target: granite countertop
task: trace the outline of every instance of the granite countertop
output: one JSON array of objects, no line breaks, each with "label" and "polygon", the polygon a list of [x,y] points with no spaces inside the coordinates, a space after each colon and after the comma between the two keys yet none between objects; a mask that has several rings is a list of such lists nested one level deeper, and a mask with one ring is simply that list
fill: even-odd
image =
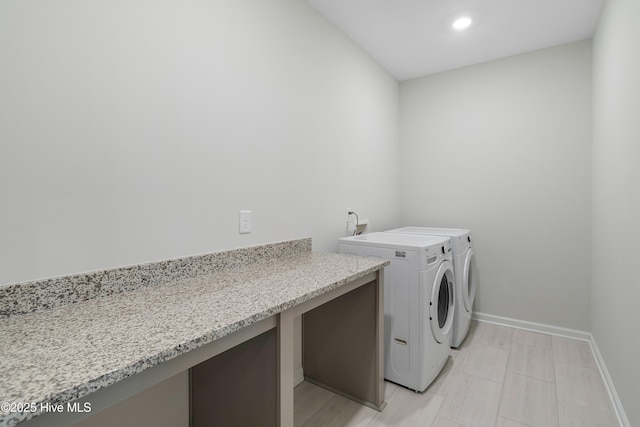
[{"label": "granite countertop", "polygon": [[[11,316],[0,320],[0,400],[6,402],[55,403],[64,403],[81,397],[206,344],[384,267],[389,262],[384,260],[310,251],[252,264],[170,281],[160,285],[147,287],[42,311]],[[0,425],[12,425],[33,415],[0,412]]]}]

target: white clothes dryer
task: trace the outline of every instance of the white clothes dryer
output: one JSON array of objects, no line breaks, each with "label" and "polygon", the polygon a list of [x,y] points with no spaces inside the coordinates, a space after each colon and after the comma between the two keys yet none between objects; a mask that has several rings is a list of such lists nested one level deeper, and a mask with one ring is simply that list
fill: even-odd
[{"label": "white clothes dryer", "polygon": [[456,287],[456,305],[452,335],[451,347],[457,348],[461,345],[469,330],[477,284],[477,276],[475,258],[470,230],[464,229],[419,227],[405,227],[386,231],[390,233],[399,234],[425,235],[450,237],[453,250],[453,262]]},{"label": "white clothes dryer", "polygon": [[338,253],[377,257],[391,260],[391,264],[384,269],[384,292],[385,378],[413,390],[422,391],[428,387],[445,365],[450,353],[450,343],[455,307],[455,288],[450,239],[448,237],[389,233],[372,233],[351,237],[339,238]]}]

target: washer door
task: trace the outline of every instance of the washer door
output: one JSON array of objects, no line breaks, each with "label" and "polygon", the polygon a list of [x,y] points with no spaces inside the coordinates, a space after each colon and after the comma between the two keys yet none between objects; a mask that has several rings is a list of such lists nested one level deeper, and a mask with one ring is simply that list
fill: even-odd
[{"label": "washer door", "polygon": [[432,333],[437,342],[441,343],[450,340],[450,332],[452,328],[455,307],[454,278],[452,266],[449,261],[444,261],[438,269],[435,280],[432,287],[431,298],[429,306],[429,316]]},{"label": "washer door", "polygon": [[472,308],[475,297],[477,282],[477,275],[475,261],[475,257],[473,249],[470,247],[465,258],[462,286],[463,299],[466,312],[472,312]]}]

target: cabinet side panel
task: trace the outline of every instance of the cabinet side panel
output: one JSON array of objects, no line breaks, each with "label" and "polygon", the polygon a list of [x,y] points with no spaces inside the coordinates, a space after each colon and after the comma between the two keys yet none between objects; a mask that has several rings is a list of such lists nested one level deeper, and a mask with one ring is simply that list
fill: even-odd
[{"label": "cabinet side panel", "polygon": [[191,427],[220,426],[277,426],[277,334],[274,328],[191,368],[190,386],[191,396]]},{"label": "cabinet side panel", "polygon": [[303,314],[303,363],[305,378],[350,395],[366,402],[377,403],[377,384],[376,380],[378,371],[377,336],[377,303],[376,282],[373,281]]}]

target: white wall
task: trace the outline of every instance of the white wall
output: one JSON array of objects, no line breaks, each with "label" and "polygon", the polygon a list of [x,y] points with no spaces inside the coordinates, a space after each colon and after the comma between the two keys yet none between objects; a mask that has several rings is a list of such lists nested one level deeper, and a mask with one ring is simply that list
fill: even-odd
[{"label": "white wall", "polygon": [[[312,237],[315,250],[333,251],[345,230],[345,207],[351,207],[378,229],[396,226],[398,217],[398,83],[305,2],[295,0],[127,1],[32,0],[0,2],[0,268],[0,284],[182,256],[299,237]],[[253,210],[253,234],[238,235],[238,210]]]},{"label": "white wall", "polygon": [[614,383],[631,425],[640,425],[640,408],[637,403],[640,395],[640,378],[638,364],[640,357],[640,345],[638,329],[640,314],[638,307],[640,296],[637,268],[640,251],[638,244],[640,240],[640,192],[638,188],[640,181],[640,97],[640,52],[638,45],[640,30],[635,21],[640,12],[640,3],[636,0],[607,0],[594,40],[593,65],[593,122],[594,126],[593,149],[593,200],[592,331]]},{"label": "white wall", "polygon": [[470,228],[474,234],[479,272],[479,284],[475,310],[483,313],[589,331],[590,289],[590,267],[591,77],[591,46],[588,40],[403,82],[400,91],[401,120],[400,127],[401,224]]}]

